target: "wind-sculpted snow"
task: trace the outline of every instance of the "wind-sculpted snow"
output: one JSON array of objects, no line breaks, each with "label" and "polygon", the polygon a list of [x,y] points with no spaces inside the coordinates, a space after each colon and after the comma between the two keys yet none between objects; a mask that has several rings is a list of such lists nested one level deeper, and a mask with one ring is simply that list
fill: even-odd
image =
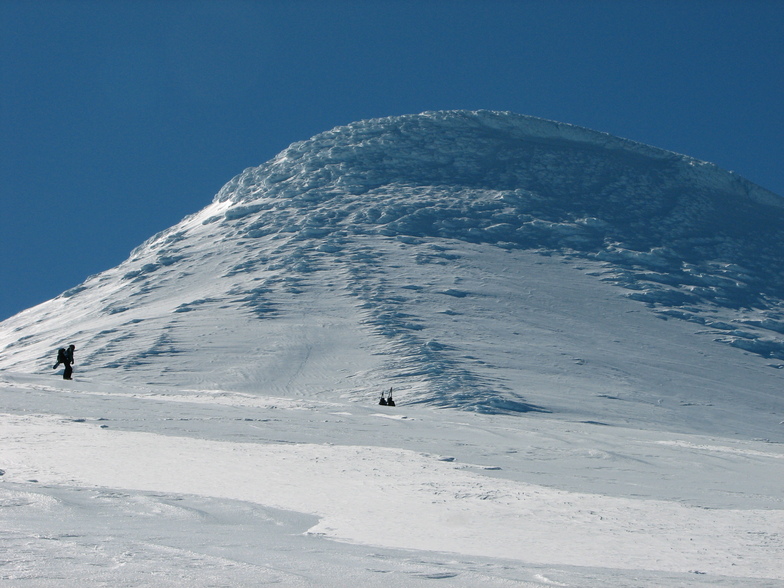
[{"label": "wind-sculpted snow", "polygon": [[589,274],[595,283],[610,282],[640,307],[649,306],[659,318],[683,320],[714,339],[769,359],[776,368],[784,358],[784,199],[712,164],[575,126],[505,113],[460,111],[431,113],[357,122],[296,143],[269,162],[234,177],[205,209],[143,243],[118,267],[91,278],[56,299],[4,322],[0,336],[3,367],[38,371],[62,342],[76,342],[82,370],[167,383],[280,394],[306,394],[337,390],[356,398],[374,398],[380,386],[398,388],[406,401],[487,411],[550,411],[547,402],[531,398],[530,380],[540,376],[562,378],[561,368],[534,366],[515,356],[524,344],[536,355],[541,333],[560,333],[563,340],[576,337],[568,329],[591,330],[569,305],[580,304],[580,297],[532,303],[530,253],[555,256]]},{"label": "wind-sculpted snow", "polygon": [[632,291],[629,296],[659,309],[665,317],[683,317],[671,308],[698,305],[731,309],[732,323],[745,329],[722,329],[721,339],[742,348],[784,359],[784,343],[778,336],[784,315],[784,199],[712,164],[575,126],[504,113],[486,112],[438,112],[353,123],[291,146],[271,162],[238,175],[217,194],[215,202],[232,202],[223,219],[239,237],[290,236],[298,240],[321,239],[320,250],[341,249],[334,241],[360,234],[454,239],[509,248],[545,249],[607,262],[604,278]]},{"label": "wind-sculpted snow", "polygon": [[[659,175],[668,175],[684,184],[700,185],[716,192],[741,193],[753,200],[782,208],[784,204],[779,197],[729,172],[724,172],[712,164],[610,135],[571,125],[508,113],[447,111],[363,121],[337,128],[291,146],[271,161],[257,168],[250,168],[230,181],[216,196],[215,201],[252,202],[260,195],[324,201],[339,192],[363,194],[374,188],[391,184],[480,187],[496,190],[534,189],[537,185],[550,196],[573,197],[576,193],[611,188],[619,172],[635,172],[652,179]],[[308,192],[327,188],[330,192],[304,195]],[[587,199],[599,194],[582,193]]]}]

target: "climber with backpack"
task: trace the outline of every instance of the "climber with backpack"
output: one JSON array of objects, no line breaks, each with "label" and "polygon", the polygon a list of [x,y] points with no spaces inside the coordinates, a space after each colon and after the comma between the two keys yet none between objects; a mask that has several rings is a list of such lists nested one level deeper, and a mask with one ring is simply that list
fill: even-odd
[{"label": "climber with backpack", "polygon": [[72,344],[67,348],[60,348],[58,351],[57,362],[53,367],[53,369],[57,369],[60,364],[64,364],[65,368],[63,375],[63,379],[70,380],[72,379],[72,365],[74,362],[73,354],[76,347]]}]

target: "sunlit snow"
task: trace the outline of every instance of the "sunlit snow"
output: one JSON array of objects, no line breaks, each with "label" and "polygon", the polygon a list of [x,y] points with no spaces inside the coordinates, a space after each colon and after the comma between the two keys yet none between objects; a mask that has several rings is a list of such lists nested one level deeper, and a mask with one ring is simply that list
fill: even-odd
[{"label": "sunlit snow", "polygon": [[[784,199],[710,164],[571,125],[496,112],[441,112],[353,123],[291,146],[276,158],[231,180],[207,207],[138,247],[128,260],[52,300],[0,323],[0,576],[4,586],[580,586],[778,586],[783,580],[784,378]],[[52,367],[58,346],[76,344],[75,380],[65,382]],[[380,393],[392,387],[397,407],[378,406]]]}]

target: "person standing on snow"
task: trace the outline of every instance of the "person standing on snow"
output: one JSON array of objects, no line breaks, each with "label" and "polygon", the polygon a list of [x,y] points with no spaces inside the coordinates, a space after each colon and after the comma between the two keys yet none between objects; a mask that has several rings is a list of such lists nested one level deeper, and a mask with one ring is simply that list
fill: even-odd
[{"label": "person standing on snow", "polygon": [[70,380],[72,379],[72,365],[74,362],[73,354],[76,347],[72,344],[66,349],[62,348],[58,350],[57,362],[53,367],[55,370],[61,363],[65,365],[65,369],[63,375],[63,379]]}]

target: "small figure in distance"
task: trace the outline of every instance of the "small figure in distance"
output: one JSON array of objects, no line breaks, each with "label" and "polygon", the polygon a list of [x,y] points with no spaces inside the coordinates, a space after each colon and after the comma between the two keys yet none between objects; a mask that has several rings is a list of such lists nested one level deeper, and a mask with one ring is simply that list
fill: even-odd
[{"label": "small figure in distance", "polygon": [[386,399],[385,398],[383,390],[378,404],[384,406],[385,406],[388,404]]},{"label": "small figure in distance", "polygon": [[388,397],[386,403],[389,406],[396,406],[394,399],[393,401],[392,393],[392,389],[391,387],[388,393]]},{"label": "small figure in distance", "polygon": [[72,380],[72,365],[74,362],[73,355],[75,348],[73,344],[66,348],[58,349],[57,362],[53,367],[55,370],[61,363],[65,365],[65,369],[63,375],[63,379],[68,380]]}]

